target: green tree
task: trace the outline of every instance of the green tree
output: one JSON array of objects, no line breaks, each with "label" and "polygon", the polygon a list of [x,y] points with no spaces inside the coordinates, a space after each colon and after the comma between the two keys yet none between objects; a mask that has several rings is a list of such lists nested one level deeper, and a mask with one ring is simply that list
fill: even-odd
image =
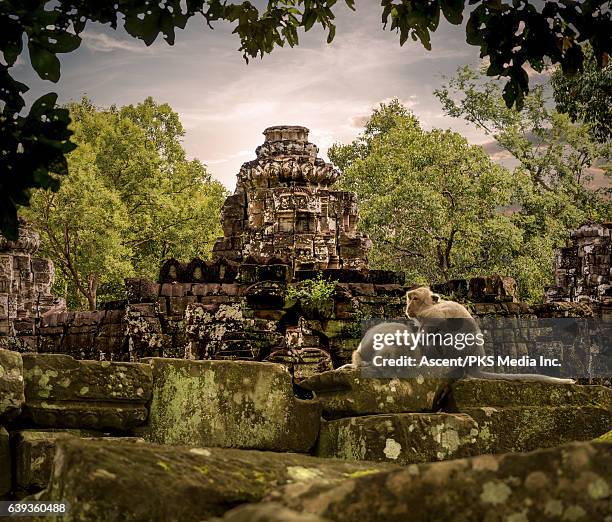
[{"label": "green tree", "polygon": [[[167,0],[160,2],[145,0],[119,0],[113,3],[89,0],[0,0],[0,50],[4,59],[0,67],[0,231],[14,239],[17,233],[17,207],[29,204],[30,189],[40,187],[56,190],[59,186],[58,176],[67,173],[66,154],[73,150],[67,111],[55,107],[57,96],[51,93],[39,98],[28,114],[21,113],[26,105],[22,95],[29,87],[11,78],[10,71],[23,51],[23,43],[26,39],[31,66],[41,78],[57,82],[60,76],[60,64],[57,54],[71,52],[81,45],[80,35],[90,21],[108,25],[114,29],[122,22],[127,32],[150,46],[161,33],[170,46],[175,42],[175,28],[184,28],[190,18],[201,13],[209,27],[216,21],[230,22],[241,41],[240,48],[246,59],[269,53],[277,46],[298,44],[298,30],[308,31],[317,23],[327,32],[327,41],[331,42],[335,35],[334,19],[337,0],[268,0],[260,10],[250,2],[231,3],[224,0]],[[466,5],[471,5],[466,27],[467,43],[479,47],[481,57],[488,57],[491,62],[486,74],[508,78],[503,95],[507,104],[521,106],[529,87],[526,64],[541,72],[545,62],[559,63],[564,73],[571,75],[582,68],[583,52],[578,42],[590,41],[599,67],[604,66],[612,49],[610,0],[590,0],[586,2],[555,1],[535,2],[526,0],[498,1],[482,0],[381,0],[383,26],[397,32],[401,46],[410,38],[431,49],[430,33],[437,29],[441,14],[452,24],[462,24]],[[354,10],[354,0],[344,0],[344,4]]]},{"label": "green tree", "polygon": [[109,299],[121,297],[123,277],[132,275],[155,278],[161,262],[168,257],[183,259],[208,256],[215,238],[220,234],[218,215],[226,193],[224,188],[211,178],[200,161],[187,159],[180,141],[184,133],[177,114],[166,104],[158,104],[149,97],[142,103],[121,108],[98,109],[87,99],[68,105],[77,149],[68,155],[70,173],[65,177],[59,192],[40,190],[35,192],[27,215],[42,232],[43,250],[56,264],[66,285],[68,301],[74,304],[85,300],[90,309],[95,309],[98,297]]},{"label": "green tree", "polygon": [[361,211],[361,227],[373,240],[372,264],[377,267],[404,271],[410,281],[424,283],[440,282],[498,269],[514,256],[520,246],[522,238],[520,229],[512,223],[511,218],[497,210],[512,203],[513,183],[509,171],[493,163],[481,147],[472,146],[457,133],[437,129],[424,131],[414,116],[396,100],[388,105],[383,104],[375,110],[363,133],[351,145],[333,145],[328,152],[331,161],[345,169],[339,184],[344,188],[358,193]]},{"label": "green tree", "polygon": [[558,111],[569,115],[573,122],[582,122],[589,125],[592,137],[602,142],[612,139],[612,65],[608,63],[604,68],[599,68],[591,47],[587,45],[585,49],[585,60],[582,72],[571,77],[566,76],[557,68],[552,75],[551,80],[556,107]]},{"label": "green tree", "polygon": [[[544,86],[536,87],[526,99],[523,111],[509,109],[504,102],[500,81],[484,79],[483,75],[465,66],[440,89],[436,91],[446,113],[454,117],[465,119],[490,135],[518,164],[514,171],[518,207],[513,211],[512,220],[523,232],[523,245],[521,253],[508,268],[509,273],[517,278],[524,296],[534,297],[545,284],[550,284],[552,276],[551,267],[553,249],[563,245],[568,236],[568,231],[589,220],[600,221],[612,217],[612,205],[609,197],[610,155],[610,143],[600,143],[592,138],[589,125],[573,123],[568,115],[555,111]],[[601,186],[593,186],[593,167],[603,170],[605,177]]]}]

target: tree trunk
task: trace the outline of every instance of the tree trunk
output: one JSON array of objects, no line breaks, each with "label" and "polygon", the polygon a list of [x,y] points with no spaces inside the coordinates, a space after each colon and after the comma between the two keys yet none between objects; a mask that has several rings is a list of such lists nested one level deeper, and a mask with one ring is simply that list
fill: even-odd
[{"label": "tree trunk", "polygon": [[98,279],[97,275],[90,275],[88,280],[87,297],[86,295],[90,312],[91,311],[95,311],[97,303],[97,293]]}]

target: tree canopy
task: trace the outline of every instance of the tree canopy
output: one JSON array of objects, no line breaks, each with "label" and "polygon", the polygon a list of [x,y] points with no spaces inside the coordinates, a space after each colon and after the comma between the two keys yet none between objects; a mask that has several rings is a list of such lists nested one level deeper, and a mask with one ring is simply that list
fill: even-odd
[{"label": "tree canopy", "polygon": [[540,85],[526,97],[524,110],[520,111],[507,107],[503,101],[501,83],[467,67],[463,67],[441,88],[436,91],[445,112],[452,116],[465,119],[490,135],[512,161],[518,162],[515,171],[518,207],[513,219],[523,231],[524,239],[521,253],[506,270],[516,276],[528,294],[534,295],[551,282],[551,261],[554,249],[564,245],[570,230],[588,221],[599,221],[612,219],[612,204],[610,182],[612,167],[610,163],[612,142],[600,142],[592,137],[590,124],[579,122],[573,123],[569,115],[555,111],[549,85]]},{"label": "tree canopy", "polygon": [[98,298],[107,299],[121,297],[124,276],[137,276],[155,279],[161,262],[170,256],[187,260],[197,256],[204,258],[210,253],[215,238],[220,235],[219,214],[226,192],[220,183],[213,181],[200,161],[187,159],[180,141],[184,133],[177,114],[166,104],[158,104],[148,97],[143,103],[120,108],[98,109],[87,99],[68,105],[74,139],[78,146],[67,158],[69,169],[58,192],[42,189],[35,190],[26,215],[42,234],[42,252],[54,261],[65,288],[57,289],[67,297],[72,307],[80,307],[83,301],[94,310]]},{"label": "tree canopy", "polygon": [[516,164],[512,171],[492,162],[482,147],[469,145],[458,133],[436,129],[425,132],[410,111],[395,100],[374,110],[361,135],[349,145],[333,145],[328,156],[344,172],[339,184],[358,193],[362,218],[359,226],[373,238],[372,262],[375,267],[404,271],[411,282],[428,284],[494,272],[515,277],[519,284],[519,295],[526,300],[540,300],[544,286],[551,283],[553,249],[564,245],[570,230],[589,220],[603,220],[612,218],[612,202],[609,196],[609,183],[594,184],[592,171],[595,166],[600,178],[611,172],[609,144],[601,144],[591,137],[588,126],[572,123],[568,116],[548,108],[543,89],[539,88],[526,98],[524,111],[509,109],[503,101],[501,83],[485,79],[469,68],[461,68],[455,77],[437,92],[447,113],[476,124],[491,135]]},{"label": "tree canopy", "polygon": [[[41,78],[56,82],[61,74],[57,54],[75,51],[81,43],[80,35],[90,21],[116,28],[121,22],[129,34],[149,45],[161,34],[170,45],[174,44],[176,28],[183,29],[190,18],[201,14],[210,28],[217,21],[229,21],[240,41],[240,49],[247,60],[270,52],[277,46],[299,44],[299,30],[307,31],[317,24],[327,32],[327,42],[334,40],[336,0],[268,0],[260,10],[248,1],[234,3],[223,0],[119,0],[115,2],[102,2],[91,0],[0,0],[0,47],[4,61],[0,66],[0,153],[0,231],[13,239],[17,233],[17,206],[28,205],[31,188],[40,187],[58,190],[59,178],[54,174],[65,175],[68,167],[66,156],[74,148],[69,127],[69,115],[66,109],[56,107],[57,96],[53,93],[42,96],[32,106],[28,114],[23,113],[25,103],[22,95],[29,87],[11,77],[10,70],[22,52],[25,37],[32,67]],[[539,71],[548,63],[559,63],[564,73],[571,75],[582,68],[583,56],[581,42],[590,41],[598,66],[604,66],[612,49],[610,1],[592,0],[581,2],[562,0],[536,3],[526,0],[381,0],[383,27],[397,32],[402,45],[410,38],[430,48],[430,33],[437,29],[441,15],[451,24],[462,24],[468,3],[470,7],[466,28],[466,42],[479,48],[481,57],[488,57],[490,64],[486,74],[508,78],[503,94],[506,104],[521,106],[529,87],[529,79],[525,68],[527,64]],[[354,0],[344,0],[344,4],[355,10]]]},{"label": "tree canopy", "polygon": [[612,139],[612,64],[608,63],[605,67],[599,68],[590,46],[585,46],[585,58],[583,71],[571,77],[566,77],[559,68],[553,72],[551,79],[554,99],[558,111],[569,115],[573,122],[581,122],[588,125],[592,136],[600,142],[604,142]]},{"label": "tree canopy", "polygon": [[505,168],[493,163],[481,147],[471,145],[459,134],[446,130],[424,131],[415,117],[396,100],[382,105],[374,111],[362,135],[353,144],[333,146],[329,152],[330,159],[345,171],[339,182],[343,188],[357,192],[361,210],[361,228],[371,236],[375,246],[371,260],[376,266],[405,272],[410,281],[424,283],[444,281],[480,272],[493,270],[509,260],[519,248],[522,239],[521,232],[508,216],[497,209],[511,205],[513,192],[513,178]]}]

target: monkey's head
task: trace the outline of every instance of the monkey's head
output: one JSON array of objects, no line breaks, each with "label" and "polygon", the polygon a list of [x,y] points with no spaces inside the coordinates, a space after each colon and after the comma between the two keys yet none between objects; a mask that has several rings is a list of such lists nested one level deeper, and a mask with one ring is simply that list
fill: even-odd
[{"label": "monkey's head", "polygon": [[434,305],[440,301],[440,296],[434,293],[427,287],[421,287],[408,291],[406,295],[406,316],[411,319],[414,318],[418,319],[422,310],[423,310]]}]

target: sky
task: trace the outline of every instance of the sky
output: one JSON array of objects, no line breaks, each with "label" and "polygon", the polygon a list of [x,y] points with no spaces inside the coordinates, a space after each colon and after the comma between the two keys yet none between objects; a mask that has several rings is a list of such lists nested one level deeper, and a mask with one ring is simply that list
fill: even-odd
[{"label": "sky", "polygon": [[56,84],[39,80],[31,70],[27,57],[21,57],[14,76],[31,86],[29,100],[51,91],[58,92],[60,104],[86,96],[100,107],[137,103],[150,95],[158,102],[167,102],[179,115],[185,129],[184,146],[190,158],[197,158],[206,164],[211,175],[232,191],[241,163],[255,158],[255,148],[263,142],[262,131],[268,126],[285,124],[307,126],[311,131],[309,140],[319,146],[321,156],[326,159],[327,148],[335,142],[348,143],[359,134],[367,117],[378,104],[397,97],[415,113],[425,128],[450,128],[461,133],[473,144],[491,142],[482,132],[462,121],[445,116],[433,91],[462,64],[479,64],[478,49],[465,44],[465,29],[442,21],[432,38],[433,51],[426,51],[419,42],[410,41],[400,48],[398,34],[381,29],[381,8],[377,0],[357,0],[357,12],[353,13],[340,1],[337,5],[337,34],[332,44],[326,44],[324,34],[318,27],[300,36],[300,46],[293,48],[278,48],[262,59],[254,59],[247,65],[238,49],[239,41],[228,25],[218,24],[211,31],[200,16],[192,18],[184,31],[177,31],[175,46],[169,46],[160,38],[150,47],[126,34],[122,28],[116,31],[98,24],[88,24],[81,47],[75,52],[61,56],[61,80]]}]

